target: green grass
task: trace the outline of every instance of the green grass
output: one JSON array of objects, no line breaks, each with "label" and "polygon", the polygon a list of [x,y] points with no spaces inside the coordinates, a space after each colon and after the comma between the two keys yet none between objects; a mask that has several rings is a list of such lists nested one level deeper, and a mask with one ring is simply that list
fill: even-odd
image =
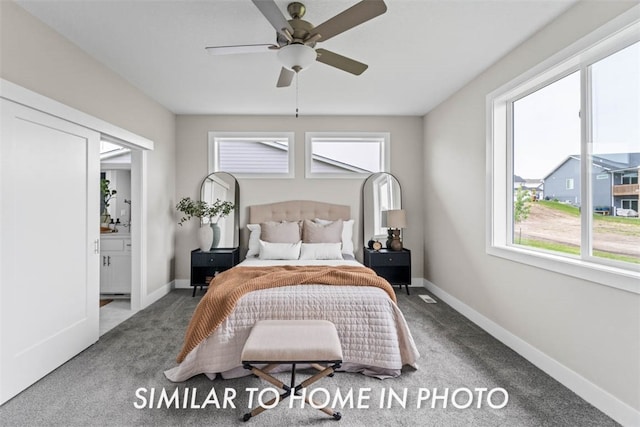
[{"label": "green grass", "polygon": [[557,202],[544,200],[539,200],[541,201],[536,202],[543,206],[549,207],[549,208],[563,212],[573,216],[580,217],[580,211],[577,207],[564,203]]},{"label": "green grass", "polygon": [[[527,246],[545,250],[570,254],[580,256],[580,248],[576,246],[553,242],[530,239],[515,239],[515,243],[523,246]],[[593,256],[630,263],[640,264],[640,258],[600,251],[593,251]]]},{"label": "green grass", "polygon": [[533,247],[546,250],[571,254],[576,255],[580,255],[580,247],[553,242],[531,239],[523,238],[525,239],[514,239],[516,244]]},{"label": "green grass", "polygon": [[[543,206],[559,211],[563,212],[576,217],[580,217],[580,208],[564,203],[557,202],[553,201],[541,200],[536,202]],[[640,226],[640,220],[638,217],[632,218],[630,217],[608,216],[593,213],[593,216],[595,221],[601,221],[611,223],[615,223],[628,224]]]},{"label": "green grass", "polygon": [[605,216],[597,214],[594,214],[594,220],[612,223],[629,224],[633,225],[640,226],[640,219],[637,217],[631,217],[609,216]]},{"label": "green grass", "polygon": [[593,254],[594,256],[602,258],[610,259],[618,261],[628,262],[629,263],[640,264],[640,259],[635,257],[609,253],[609,252],[598,251],[596,250]]}]

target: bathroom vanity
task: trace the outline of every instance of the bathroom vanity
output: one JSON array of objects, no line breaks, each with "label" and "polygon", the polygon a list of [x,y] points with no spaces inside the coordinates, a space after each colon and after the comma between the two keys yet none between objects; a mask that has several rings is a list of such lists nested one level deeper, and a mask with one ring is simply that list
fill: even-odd
[{"label": "bathroom vanity", "polygon": [[101,233],[100,256],[100,291],[101,295],[124,296],[130,296],[131,292],[131,268],[132,264],[131,243],[131,235],[127,233]]}]

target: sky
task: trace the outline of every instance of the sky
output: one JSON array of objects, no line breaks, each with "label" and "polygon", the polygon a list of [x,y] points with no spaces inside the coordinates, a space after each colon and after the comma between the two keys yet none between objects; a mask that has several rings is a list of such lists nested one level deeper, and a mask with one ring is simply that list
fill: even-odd
[{"label": "sky", "polygon": [[[514,103],[514,174],[526,179],[542,179],[569,156],[580,153],[580,73],[576,72]],[[633,45],[592,65],[593,129],[593,154],[632,152],[640,152],[640,41]]]}]

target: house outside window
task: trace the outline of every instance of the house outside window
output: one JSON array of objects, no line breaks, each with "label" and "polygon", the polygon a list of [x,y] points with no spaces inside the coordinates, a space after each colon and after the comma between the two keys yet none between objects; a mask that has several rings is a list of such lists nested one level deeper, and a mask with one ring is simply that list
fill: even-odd
[{"label": "house outside window", "polygon": [[338,132],[306,132],[305,137],[306,152],[305,157],[305,177],[310,178],[358,178],[367,177],[372,173],[389,171],[390,133]]},{"label": "house outside window", "polygon": [[294,143],[294,132],[209,132],[209,172],[227,172],[232,174],[237,178],[294,178],[294,159],[293,155]]},{"label": "house outside window", "polygon": [[[640,164],[640,23],[636,17],[629,14],[581,40],[538,66],[487,96],[488,151],[487,165],[491,180],[488,195],[490,210],[488,218],[487,251],[492,254],[640,293],[640,221],[638,217],[638,171]],[[517,183],[541,180],[540,197],[523,198],[510,195]]]}]

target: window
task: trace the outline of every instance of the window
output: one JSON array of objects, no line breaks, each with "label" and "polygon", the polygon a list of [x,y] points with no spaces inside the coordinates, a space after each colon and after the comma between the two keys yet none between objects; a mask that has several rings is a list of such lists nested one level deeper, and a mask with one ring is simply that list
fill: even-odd
[{"label": "window", "polygon": [[568,190],[573,190],[574,188],[574,180],[573,178],[569,178],[567,179],[566,180],[566,184],[565,188]]},{"label": "window", "polygon": [[638,184],[638,175],[637,173],[635,174],[627,174],[622,176],[622,180],[621,184],[625,185],[626,184]]},{"label": "window", "polygon": [[633,210],[637,212],[638,212],[638,199],[621,199],[622,209],[629,210]]},{"label": "window", "polygon": [[339,133],[307,132],[306,137],[306,178],[360,178],[378,172],[389,171],[389,143],[390,137],[389,133],[355,133],[347,132]]},{"label": "window", "polygon": [[292,132],[273,133],[265,132],[209,132],[209,172],[225,171],[232,174],[237,178],[294,178],[294,163],[293,158],[294,136]]},{"label": "window", "polygon": [[[640,221],[637,216],[638,192],[637,174],[640,164],[640,23],[632,14],[626,14],[583,39],[529,72],[487,96],[488,144],[487,166],[491,179],[487,202],[492,212],[488,216],[487,253],[640,293]],[[524,182],[542,182],[534,198],[524,191],[512,192]]]}]

